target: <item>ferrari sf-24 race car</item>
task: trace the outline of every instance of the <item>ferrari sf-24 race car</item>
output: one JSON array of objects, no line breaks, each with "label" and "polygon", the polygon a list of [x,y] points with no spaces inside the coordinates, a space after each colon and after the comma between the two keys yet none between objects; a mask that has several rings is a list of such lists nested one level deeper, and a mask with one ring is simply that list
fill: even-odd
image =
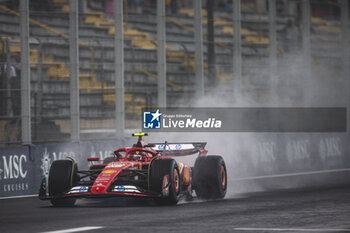
[{"label": "ferrari sf-24 race car", "polygon": [[[227,188],[227,175],[225,163],[221,156],[213,155],[207,155],[208,151],[204,149],[207,143],[152,143],[148,144],[142,140],[142,136],[149,136],[145,133],[132,134],[139,137],[137,143],[130,148],[126,147],[115,150],[111,157],[107,157],[101,162],[99,158],[91,157],[87,159],[92,163],[87,171],[82,171],[78,170],[78,166],[73,159],[57,160],[52,163],[49,173],[48,181],[44,178],[41,183],[38,197],[42,200],[50,200],[53,206],[73,206],[77,198],[98,198],[120,196],[144,197],[153,198],[157,204],[166,205],[173,205],[177,203],[182,196],[190,201],[194,190],[197,197],[203,199],[217,199],[224,198]],[[192,155],[198,153],[194,166],[190,167],[182,163],[175,161],[174,157],[179,156]]]}]

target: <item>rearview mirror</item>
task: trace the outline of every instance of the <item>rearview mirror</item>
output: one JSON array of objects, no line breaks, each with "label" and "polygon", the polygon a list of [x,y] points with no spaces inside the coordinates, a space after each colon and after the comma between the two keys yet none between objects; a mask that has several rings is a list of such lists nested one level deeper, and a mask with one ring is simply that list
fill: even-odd
[{"label": "rearview mirror", "polygon": [[90,161],[98,161],[101,159],[97,157],[89,157],[88,160],[88,161],[92,162]]}]

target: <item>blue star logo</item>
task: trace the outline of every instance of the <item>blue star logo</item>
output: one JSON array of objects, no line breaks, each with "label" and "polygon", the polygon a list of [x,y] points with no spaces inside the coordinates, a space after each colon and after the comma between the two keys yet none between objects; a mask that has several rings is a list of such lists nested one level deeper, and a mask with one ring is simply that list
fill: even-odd
[{"label": "blue star logo", "polygon": [[162,113],[159,112],[159,110],[158,108],[156,112],[144,112],[143,115],[143,128],[146,129],[160,129],[161,127],[161,117]]}]

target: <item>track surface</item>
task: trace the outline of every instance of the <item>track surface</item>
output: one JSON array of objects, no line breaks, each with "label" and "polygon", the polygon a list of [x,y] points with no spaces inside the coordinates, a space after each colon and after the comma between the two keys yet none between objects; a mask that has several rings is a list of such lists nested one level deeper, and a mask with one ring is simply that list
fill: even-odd
[{"label": "track surface", "polygon": [[181,203],[176,206],[160,207],[148,204],[124,202],[119,202],[110,207],[110,203],[97,203],[90,201],[79,201],[76,207],[70,208],[54,208],[46,201],[41,201],[36,198],[27,198],[0,200],[0,233],[38,232],[53,231],[90,226],[98,226],[104,228],[86,231],[88,232],[231,232],[350,232],[350,187],[321,188],[305,189],[248,194],[217,201]]}]

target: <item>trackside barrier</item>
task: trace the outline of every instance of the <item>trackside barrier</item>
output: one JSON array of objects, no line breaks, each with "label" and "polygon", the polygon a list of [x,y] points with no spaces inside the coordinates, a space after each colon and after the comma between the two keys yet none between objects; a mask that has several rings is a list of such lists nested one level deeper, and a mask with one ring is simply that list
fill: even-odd
[{"label": "trackside barrier", "polygon": [[[241,134],[231,139],[232,155],[224,157],[226,162],[231,169],[229,175],[231,186],[243,186],[244,191],[253,191],[300,187],[346,184],[350,184],[350,170],[349,139],[346,133],[297,133],[284,133],[276,134],[263,133],[259,134]],[[239,187],[233,187],[234,191]],[[226,158],[232,156],[231,160]]]},{"label": "trackside barrier", "polygon": [[[350,183],[350,160],[348,144],[349,139],[345,133],[317,134],[304,133],[294,134],[290,133],[276,134],[269,133],[249,134],[243,134],[225,135],[225,139],[215,143],[215,139],[208,141],[208,148],[210,152],[223,155],[228,169],[229,182],[232,187],[237,183],[253,183],[264,189],[288,188],[312,185]],[[88,169],[87,157],[98,157],[102,159],[110,155],[113,150],[121,146],[130,146],[133,142],[110,140],[112,141],[101,141],[74,143],[48,144],[41,144],[28,146],[0,148],[0,197],[32,195],[37,193],[41,179],[49,174],[50,166],[54,160],[63,159],[68,156],[74,158],[78,163],[80,169]]]},{"label": "trackside barrier", "polygon": [[68,156],[77,161],[80,169],[88,169],[87,157],[99,157],[103,159],[111,154],[114,149],[125,145],[125,141],[114,141],[87,142],[73,143],[49,144],[42,144],[17,147],[0,148],[0,198],[3,197],[30,195],[38,193],[39,186],[41,179],[49,174],[50,166],[54,160],[66,158]]}]

